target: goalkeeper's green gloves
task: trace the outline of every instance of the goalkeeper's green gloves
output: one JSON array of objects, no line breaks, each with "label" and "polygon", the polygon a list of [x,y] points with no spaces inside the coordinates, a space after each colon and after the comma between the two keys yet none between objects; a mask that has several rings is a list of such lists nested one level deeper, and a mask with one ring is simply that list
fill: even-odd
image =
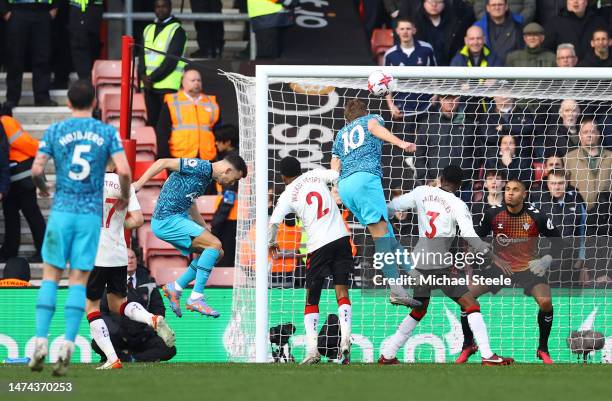
[{"label": "goalkeeper's green gloves", "polygon": [[551,264],[552,260],[552,256],[546,255],[538,259],[533,260],[528,263],[528,266],[531,272],[536,275],[542,277],[549,268]]}]

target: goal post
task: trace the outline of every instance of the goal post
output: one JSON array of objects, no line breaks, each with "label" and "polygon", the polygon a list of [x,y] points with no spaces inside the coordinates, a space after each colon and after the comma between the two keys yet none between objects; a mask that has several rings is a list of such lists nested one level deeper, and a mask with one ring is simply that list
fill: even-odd
[{"label": "goal post", "polygon": [[[239,200],[240,204],[234,297],[234,312],[227,336],[231,347],[230,358],[234,360],[261,362],[270,362],[270,356],[270,276],[267,235],[270,173],[269,139],[271,130],[276,122],[270,121],[271,85],[296,83],[306,86],[329,87],[346,91],[343,97],[348,98],[354,93],[383,106],[370,111],[379,114],[386,107],[381,99],[371,99],[365,88],[369,74],[378,69],[390,74],[399,82],[396,91],[428,94],[433,96],[439,93],[452,94],[476,99],[506,96],[516,99],[534,99],[546,104],[568,99],[587,102],[612,101],[612,77],[606,68],[547,68],[506,67],[484,68],[452,67],[310,66],[257,65],[255,79],[231,73],[225,75],[235,84],[239,106],[241,152],[250,152],[246,159],[255,176],[240,183]],[[294,305],[293,322],[300,322],[303,301]],[[255,257],[245,266],[246,245]],[[332,142],[338,126],[324,128],[332,133]],[[611,316],[606,315],[606,327],[612,326]],[[610,301],[604,293],[605,305],[599,305],[603,310]],[[395,323],[385,323],[394,331]],[[364,309],[356,309],[354,313],[362,313]],[[289,106],[298,108],[297,101]],[[381,304],[387,301],[383,298],[379,298]],[[428,318],[435,321],[437,315]],[[245,305],[251,300],[254,305]],[[587,315],[591,310],[583,310]]]}]

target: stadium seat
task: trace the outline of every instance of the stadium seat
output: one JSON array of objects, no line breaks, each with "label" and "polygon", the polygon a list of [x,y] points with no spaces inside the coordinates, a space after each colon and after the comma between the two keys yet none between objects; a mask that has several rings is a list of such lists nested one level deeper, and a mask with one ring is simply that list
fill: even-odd
[{"label": "stadium seat", "polygon": [[156,136],[154,128],[149,126],[145,126],[143,127],[132,127],[131,134],[131,139],[136,139],[136,152],[151,152],[154,156],[157,152]]},{"label": "stadium seat", "polygon": [[148,232],[146,240],[146,248],[144,254],[144,259],[148,266],[148,260],[153,256],[182,256],[180,252],[170,244],[162,240],[157,238],[152,232]]},{"label": "stadium seat", "polygon": [[205,287],[232,287],[234,282],[234,275],[235,269],[232,267],[215,267],[212,271],[208,280]]},{"label": "stadium seat", "polygon": [[218,195],[208,195],[200,197],[196,199],[198,210],[204,219],[204,220],[209,221],[211,220],[217,208],[217,201]]},{"label": "stadium seat", "polygon": [[141,208],[145,221],[150,221],[158,198],[160,191],[158,187],[144,187],[137,193],[137,197],[140,204]]},{"label": "stadium seat", "polygon": [[384,53],[390,48],[394,45],[393,29],[374,29],[371,39],[371,50],[374,57],[378,65],[382,65],[384,60]]},{"label": "stadium seat", "polygon": [[[152,161],[136,161],[136,162],[133,174],[133,180],[135,181],[139,179],[144,173],[154,162]],[[168,176],[167,172],[163,169],[159,174],[152,178],[145,186],[162,186]]]},{"label": "stadium seat", "polygon": [[[120,86],[121,82],[121,60],[95,60],[92,70],[92,83],[96,89],[97,88],[102,85],[115,85]],[[134,86],[137,87],[138,79],[137,81],[136,71],[134,71]]]},{"label": "stadium seat", "polygon": [[155,280],[158,285],[164,285],[177,279],[186,269],[189,262],[186,257],[178,256],[161,256],[154,256],[149,259],[147,266],[149,268],[150,274]]},{"label": "stadium seat", "polygon": [[[111,124],[113,120],[118,120],[121,112],[121,95],[117,93],[109,93],[104,97],[104,101],[100,105],[102,121]],[[139,93],[135,93],[133,98],[132,107],[132,124],[144,126],[147,118],[146,111],[146,107],[143,94]],[[142,120],[141,124],[133,120]]]}]

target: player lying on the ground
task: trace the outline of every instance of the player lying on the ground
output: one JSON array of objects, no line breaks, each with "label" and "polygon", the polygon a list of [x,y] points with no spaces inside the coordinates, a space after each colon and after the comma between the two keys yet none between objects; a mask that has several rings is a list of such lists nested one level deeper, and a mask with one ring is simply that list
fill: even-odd
[{"label": "player lying on the ground", "polygon": [[124,229],[134,229],[143,225],[144,219],[134,189],[131,188],[129,201],[127,209],[117,210],[115,206],[116,201],[119,196],[119,176],[113,172],[115,168],[113,163],[109,162],[104,180],[104,204],[102,224],[99,244],[94,267],[87,284],[87,294],[86,311],[92,337],[106,356],[106,362],[96,369],[118,369],[122,367],[121,361],[118,357],[112,344],[109,331],[100,311],[100,301],[106,288],[108,306],[111,312],[124,316],[134,321],[146,324],[152,327],[164,341],[169,348],[175,345],[175,335],[162,316],[150,314],[143,306],[136,302],[127,302],[127,287],[126,278],[127,274],[128,254],[124,233]]},{"label": "player lying on the ground", "polygon": [[[554,255],[560,255],[564,245],[559,231],[548,217],[531,205],[524,202],[527,196],[525,184],[516,179],[511,179],[506,184],[504,196],[504,204],[487,209],[475,233],[484,238],[492,232],[494,261],[492,268],[483,270],[482,275],[498,276],[502,273],[510,276],[513,282],[523,288],[525,294],[533,296],[539,307],[537,320],[539,328],[539,344],[535,355],[546,364],[554,363],[549,354],[548,343],[553,321],[553,310],[550,287],[545,275],[554,257],[548,254],[538,257],[538,237],[541,235],[552,238],[552,248]],[[461,320],[464,337],[463,350],[455,363],[465,363],[478,348],[473,342],[473,335],[462,312]],[[475,285],[471,283],[470,292],[476,297],[488,292],[497,293],[502,287],[496,286]]]},{"label": "player lying on the ground", "polygon": [[[362,225],[367,227],[374,240],[376,253],[394,253],[402,248],[395,236],[387,215],[386,202],[382,186],[382,175],[381,158],[383,142],[387,142],[409,152],[415,152],[416,146],[412,143],[406,142],[398,138],[385,128],[383,118],[376,114],[368,114],[365,103],[357,99],[352,99],[346,102],[344,115],[348,123],[337,134],[333,145],[331,167],[340,173],[338,185],[339,193],[343,203],[354,215]],[[410,297],[401,285],[392,284],[390,302],[397,305],[416,306],[420,304]],[[382,269],[386,278],[399,278],[398,266],[395,262],[389,263],[385,262]]]},{"label": "player lying on the ground", "polygon": [[206,303],[203,294],[205,285],[216,262],[222,255],[222,245],[218,238],[210,232],[210,227],[201,216],[194,201],[205,193],[207,188],[213,180],[222,185],[230,185],[236,181],[247,176],[247,168],[245,162],[238,154],[233,153],[214,163],[194,158],[186,159],[159,159],[151,166],[134,185],[136,191],[140,190],[150,179],[166,168],[172,172],[162,188],[153,215],[151,226],[153,232],[158,238],[171,244],[185,256],[194,253],[200,254],[191,263],[183,275],[174,282],[163,286],[164,295],[170,300],[171,309],[178,317],[182,316],[180,301],[183,289],[195,279],[194,288],[186,304],[186,309],[207,316],[217,317],[221,315]]},{"label": "player lying on the ground", "polygon": [[[446,255],[449,251],[456,234],[456,227],[459,226],[460,234],[476,252],[480,252],[484,258],[489,252],[489,245],[479,239],[474,230],[471,215],[466,204],[453,194],[461,187],[463,176],[462,168],[452,165],[443,170],[439,187],[419,186],[409,193],[393,199],[388,205],[389,213],[411,209],[416,209],[418,217],[419,231],[419,239],[413,250],[413,256],[433,254]],[[511,358],[505,358],[494,354],[490,348],[488,332],[480,310],[480,305],[465,285],[431,285],[423,282],[422,278],[447,279],[460,278],[461,274],[448,262],[446,257],[440,258],[433,257],[419,261],[412,257],[417,280],[414,290],[414,298],[422,302],[422,306],[413,308],[411,312],[402,322],[396,332],[385,345],[379,360],[379,364],[398,364],[397,352],[406,342],[417,325],[426,313],[432,290],[439,289],[456,302],[466,311],[468,322],[480,347],[483,365],[508,365],[515,361]]]},{"label": "player lying on the ground", "polygon": [[49,189],[44,178],[44,168],[51,157],[55,161],[57,184],[51,215],[46,229],[42,252],[43,262],[43,276],[36,306],[36,334],[35,349],[29,365],[33,371],[41,371],[48,351],[48,341],[49,327],[56,308],[57,287],[66,266],[70,264],[69,287],[64,314],[66,325],[65,340],[60,348],[53,372],[57,376],[65,376],[74,348],[74,342],[85,310],[86,286],[90,272],[93,268],[99,240],[102,214],[104,176],[108,159],[112,159],[116,167],[120,189],[115,206],[116,210],[123,210],[128,203],[131,172],[118,133],[115,128],[91,117],[96,104],[94,88],[89,81],[79,80],[72,84],[68,92],[68,102],[72,117],[52,125],[45,132],[32,168],[33,179],[42,196],[49,196]]},{"label": "player lying on the ground", "polygon": [[280,197],[270,219],[269,234],[269,247],[274,252],[278,247],[276,241],[279,226],[287,214],[294,213],[302,222],[308,236],[307,248],[308,252],[306,275],[306,303],[304,315],[304,322],[307,340],[307,352],[302,364],[312,364],[320,362],[320,356],[317,346],[318,339],[319,303],[324,281],[328,276],[333,276],[337,300],[341,334],[340,351],[339,359],[347,365],[350,359],[352,307],[349,298],[348,289],[349,279],[354,267],[349,233],[328,186],[338,179],[338,171],[315,169],[302,174],[300,162],[294,157],[285,157],[280,162],[280,173],[286,188]]}]

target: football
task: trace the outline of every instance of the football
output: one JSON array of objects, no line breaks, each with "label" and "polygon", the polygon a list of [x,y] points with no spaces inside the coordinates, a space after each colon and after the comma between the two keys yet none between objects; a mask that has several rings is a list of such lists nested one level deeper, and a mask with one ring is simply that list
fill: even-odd
[{"label": "football", "polygon": [[380,70],[376,70],[369,75],[368,82],[368,89],[371,94],[375,96],[385,96],[395,90],[395,81],[393,77],[389,74],[385,73]]}]

